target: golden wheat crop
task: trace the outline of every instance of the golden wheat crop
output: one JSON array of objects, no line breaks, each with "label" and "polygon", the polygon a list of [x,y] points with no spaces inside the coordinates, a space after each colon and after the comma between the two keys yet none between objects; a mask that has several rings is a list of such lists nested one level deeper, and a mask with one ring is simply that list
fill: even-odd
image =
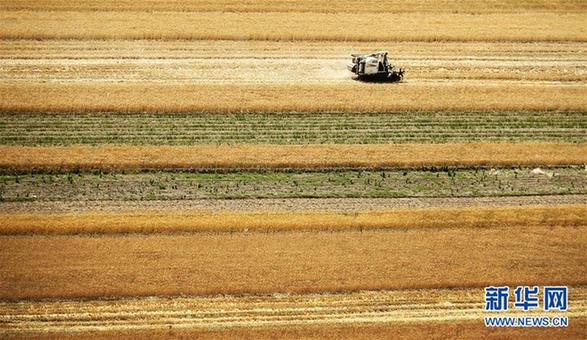
[{"label": "golden wheat crop", "polygon": [[587,164],[587,144],[552,143],[448,143],[446,144],[381,144],[359,145],[332,144],[312,145],[232,145],[156,146],[118,146],[117,145],[48,147],[0,146],[0,169],[23,171],[34,170],[67,171],[78,169],[205,169],[328,168],[341,167],[364,168],[382,168],[403,167],[418,168],[434,166],[535,166],[578,165]]},{"label": "golden wheat crop", "polygon": [[587,235],[584,227],[547,225],[486,228],[409,229],[388,231],[362,231],[316,232],[128,235],[77,235],[4,236],[0,238],[1,299],[120,296],[159,296],[294,292],[326,292],[387,289],[461,287],[477,287],[491,285],[514,285],[530,282],[536,285],[564,283],[570,286],[587,284],[587,269],[584,264],[587,257],[584,251]]},{"label": "golden wheat crop", "polygon": [[250,213],[157,213],[153,212],[141,213],[107,213],[55,214],[0,214],[0,235],[27,234],[134,233],[188,232],[234,232],[239,231],[262,232],[293,231],[330,231],[353,230],[431,228],[435,229],[454,228],[530,227],[549,226],[587,226],[587,207],[582,205],[561,205],[555,206],[453,208],[403,209],[386,211],[356,212],[347,214],[330,212]]},{"label": "golden wheat crop", "polygon": [[32,111],[49,112],[53,111],[76,112],[101,111],[134,112],[266,112],[286,111],[309,112],[339,111],[354,112],[373,112],[414,110],[431,111],[445,111],[544,110],[584,111],[587,107],[587,87],[582,85],[524,84],[511,83],[471,84],[406,83],[396,86],[381,84],[270,85],[266,84],[237,85],[233,84],[187,84],[183,85],[147,83],[83,83],[69,84],[27,83],[0,83],[0,111]]},{"label": "golden wheat crop", "polygon": [[364,13],[360,15],[353,13],[301,13],[259,12],[247,13],[225,12],[156,12],[152,13],[128,11],[22,11],[0,11],[0,38],[7,39],[164,39],[171,40],[239,40],[301,41],[518,41],[587,41],[587,34],[582,28],[587,17],[584,11],[567,13],[542,11],[531,11],[491,13],[411,12],[392,16],[388,13]]}]

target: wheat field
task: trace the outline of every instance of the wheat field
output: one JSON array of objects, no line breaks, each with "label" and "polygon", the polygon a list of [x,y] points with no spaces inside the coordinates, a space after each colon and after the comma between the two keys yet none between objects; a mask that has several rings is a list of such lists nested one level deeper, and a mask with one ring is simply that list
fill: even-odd
[{"label": "wheat field", "polygon": [[[583,338],[587,325],[586,282],[587,160],[587,2],[572,0],[432,0],[385,0],[373,3],[278,0],[241,1],[87,0],[0,0],[0,338],[284,338],[299,339],[454,338],[458,339]],[[489,286],[568,285],[569,291],[569,328],[485,328],[482,291]],[[392,64],[407,71],[400,83],[369,83],[358,80],[346,69],[351,53],[369,53],[387,49]],[[526,313],[510,309],[507,315],[555,315],[538,310]]]}]

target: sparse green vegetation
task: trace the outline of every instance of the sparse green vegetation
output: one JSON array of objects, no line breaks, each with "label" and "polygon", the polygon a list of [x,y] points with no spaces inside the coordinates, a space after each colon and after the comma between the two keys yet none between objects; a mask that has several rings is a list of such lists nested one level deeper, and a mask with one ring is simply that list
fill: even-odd
[{"label": "sparse green vegetation", "polygon": [[352,171],[304,172],[270,172],[206,173],[174,172],[152,172],[110,176],[99,174],[86,174],[82,176],[69,174],[57,175],[40,174],[36,175],[4,176],[0,179],[0,190],[5,201],[19,201],[23,197],[43,201],[66,200],[162,200],[222,198],[228,199],[249,198],[341,198],[348,197],[363,198],[374,197],[383,198],[406,197],[460,197],[526,195],[587,194],[587,172],[580,167],[546,169],[544,174],[533,174],[530,168],[492,170],[482,169],[469,170],[448,168],[443,170]]}]

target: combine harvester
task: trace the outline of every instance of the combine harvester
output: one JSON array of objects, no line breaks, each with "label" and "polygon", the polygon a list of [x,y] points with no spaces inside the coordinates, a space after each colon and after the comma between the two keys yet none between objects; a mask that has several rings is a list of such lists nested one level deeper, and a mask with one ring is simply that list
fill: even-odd
[{"label": "combine harvester", "polygon": [[352,63],[347,66],[349,70],[357,75],[359,80],[372,81],[382,81],[397,82],[403,80],[404,70],[401,68],[397,71],[394,66],[389,63],[388,58],[388,51],[382,51],[371,54],[352,54]]}]

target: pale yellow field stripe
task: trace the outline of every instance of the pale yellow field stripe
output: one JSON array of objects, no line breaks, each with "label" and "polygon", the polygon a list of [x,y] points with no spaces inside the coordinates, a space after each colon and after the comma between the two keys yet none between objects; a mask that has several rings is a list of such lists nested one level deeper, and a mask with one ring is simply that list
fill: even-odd
[{"label": "pale yellow field stripe", "polygon": [[[350,80],[349,71],[341,69],[341,75],[349,78],[348,82],[343,84],[305,84],[301,81],[294,85],[260,84],[217,84],[212,83],[178,84],[165,84],[144,82],[128,83],[100,82],[52,83],[8,81],[0,82],[0,111],[73,112],[119,111],[124,112],[192,112],[196,111],[211,112],[333,112],[434,111],[480,111],[519,110],[542,111],[548,110],[587,111],[587,87],[582,84],[505,82],[489,82],[468,83],[457,80],[442,83],[409,81],[399,84],[366,84]],[[222,81],[222,77],[211,80]]]},{"label": "pale yellow field stripe", "polygon": [[334,231],[379,229],[396,230],[409,229],[484,228],[517,227],[526,228],[550,226],[570,226],[575,227],[587,225],[587,205],[561,205],[553,206],[497,207],[402,209],[349,213],[333,212],[281,212],[207,213],[155,212],[111,213],[107,212],[62,214],[0,214],[0,235],[35,234],[92,234],[198,232],[269,232],[292,231]]},{"label": "pale yellow field stripe", "polygon": [[479,167],[587,165],[587,144],[557,143],[454,143],[450,144],[382,144],[360,145],[231,145],[159,146],[122,146],[112,145],[90,146],[85,145],[37,147],[0,145],[0,168],[19,171],[38,170],[65,171],[76,169],[99,169],[103,170],[120,169],[283,169],[290,168],[309,169],[332,168],[416,168],[435,166]]},{"label": "pale yellow field stripe", "polygon": [[[484,316],[497,315],[484,310],[484,287],[477,288],[371,291],[364,291],[336,294],[285,294],[241,296],[180,297],[168,298],[155,297],[101,300],[68,300],[0,302],[0,334],[23,332],[68,332],[75,333],[92,331],[163,330],[171,327],[177,329],[207,329],[253,327],[310,326],[347,325],[428,322],[449,322],[476,321],[482,324]],[[507,316],[566,316],[571,318],[569,327],[573,327],[578,318],[587,318],[587,287],[569,287],[569,311],[560,313],[545,312],[540,309],[526,312],[512,307]]]}]

